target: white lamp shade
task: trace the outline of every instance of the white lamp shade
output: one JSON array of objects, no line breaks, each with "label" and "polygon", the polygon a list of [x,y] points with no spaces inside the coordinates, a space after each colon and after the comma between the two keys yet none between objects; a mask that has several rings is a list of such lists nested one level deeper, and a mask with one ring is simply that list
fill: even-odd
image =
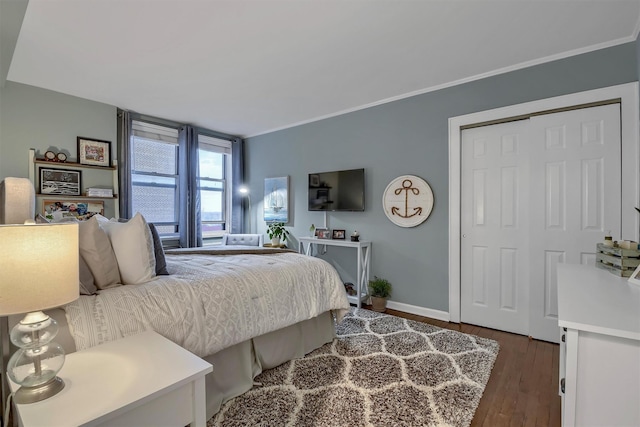
[{"label": "white lamp shade", "polygon": [[35,193],[33,185],[29,179],[25,178],[6,177],[0,184],[0,224],[22,224],[27,220],[33,219],[35,212]]},{"label": "white lamp shade", "polygon": [[17,225],[0,225],[0,294],[0,315],[4,316],[43,310],[60,306],[76,300],[79,296],[79,268],[78,223],[66,223],[64,224]]}]

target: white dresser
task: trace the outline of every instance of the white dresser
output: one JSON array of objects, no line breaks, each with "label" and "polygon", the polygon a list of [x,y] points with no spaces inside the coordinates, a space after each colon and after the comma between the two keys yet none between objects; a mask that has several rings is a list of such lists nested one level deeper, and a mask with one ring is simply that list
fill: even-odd
[{"label": "white dresser", "polygon": [[560,346],[560,394],[562,398],[562,426],[640,426],[640,287],[633,284],[606,271],[585,265],[558,264],[558,321],[562,335]]}]

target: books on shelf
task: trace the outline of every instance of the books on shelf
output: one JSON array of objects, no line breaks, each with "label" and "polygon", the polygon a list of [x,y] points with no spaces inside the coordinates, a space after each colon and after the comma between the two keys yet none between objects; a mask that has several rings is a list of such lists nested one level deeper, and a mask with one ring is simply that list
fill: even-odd
[{"label": "books on shelf", "polygon": [[91,197],[113,197],[113,189],[111,188],[97,187],[90,187],[86,189],[86,196]]}]

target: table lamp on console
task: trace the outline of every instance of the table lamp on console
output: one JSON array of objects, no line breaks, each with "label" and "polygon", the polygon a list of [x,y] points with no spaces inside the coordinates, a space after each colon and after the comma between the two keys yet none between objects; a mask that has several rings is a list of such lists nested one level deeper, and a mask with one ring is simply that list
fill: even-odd
[{"label": "table lamp on console", "polygon": [[64,389],[64,382],[56,376],[64,364],[65,354],[61,346],[53,341],[58,331],[57,323],[42,311],[73,302],[79,297],[79,268],[78,225],[74,223],[52,224],[0,225],[0,259],[3,265],[0,277],[0,317],[26,313],[25,317],[14,326],[10,334],[11,342],[20,348],[9,360],[6,368],[9,379],[21,386],[16,392],[14,397],[15,403],[24,404],[45,400]]}]

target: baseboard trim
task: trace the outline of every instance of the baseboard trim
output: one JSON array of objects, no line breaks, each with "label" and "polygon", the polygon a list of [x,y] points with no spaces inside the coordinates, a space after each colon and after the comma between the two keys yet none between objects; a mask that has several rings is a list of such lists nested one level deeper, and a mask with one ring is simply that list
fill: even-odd
[{"label": "baseboard trim", "polygon": [[387,307],[390,309],[396,310],[408,313],[422,316],[432,318],[438,320],[449,322],[450,318],[449,312],[441,311],[408,304],[391,301],[389,300],[387,303]]}]

